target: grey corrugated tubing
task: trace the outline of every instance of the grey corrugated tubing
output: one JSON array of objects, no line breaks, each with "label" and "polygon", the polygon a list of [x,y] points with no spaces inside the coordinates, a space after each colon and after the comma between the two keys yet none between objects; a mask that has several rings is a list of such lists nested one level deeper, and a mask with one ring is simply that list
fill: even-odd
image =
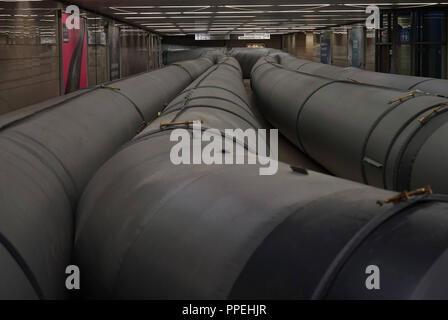
[{"label": "grey corrugated tubing", "polygon": [[343,68],[331,65],[314,62],[304,59],[300,59],[290,55],[281,55],[279,63],[287,68],[314,75],[323,76],[331,79],[342,80],[347,80],[367,84],[374,85],[403,90],[416,90],[446,97],[448,97],[448,80],[444,79],[440,79],[410,76],[394,74],[374,72],[364,70],[352,67]]},{"label": "grey corrugated tubing", "polygon": [[335,175],[375,186],[398,191],[409,190],[430,184],[436,192],[448,193],[448,148],[446,148],[446,138],[448,134],[448,99],[415,91],[412,97],[409,92],[339,80],[333,80],[286,69],[273,62],[271,58],[263,58],[253,67],[251,84],[260,104],[260,109],[264,116],[299,148]]},{"label": "grey corrugated tubing", "polygon": [[[172,129],[192,127],[175,125],[160,130],[160,122],[202,120],[205,127],[223,129],[258,127],[249,109],[239,66],[233,58],[226,58],[212,67],[171,103],[159,119],[106,162],[89,183],[78,207],[75,244],[76,263],[82,270],[81,298],[204,299],[248,299],[259,298],[280,299],[340,299],[351,298],[374,299],[448,298],[447,282],[448,254],[448,196],[423,195],[395,205],[378,206],[375,201],[390,197],[396,193],[317,173],[291,168],[281,162],[277,174],[270,176],[259,176],[259,165],[173,165],[170,160],[170,151],[176,142],[170,141]],[[381,290],[368,290],[365,285],[367,276],[365,271],[370,264],[380,267]]]},{"label": "grey corrugated tubing", "polygon": [[72,255],[74,210],[85,186],[97,169],[122,145],[134,137],[143,124],[155,117],[157,113],[183,89],[213,64],[210,58],[205,57],[194,61],[187,61],[158,70],[111,83],[104,87],[86,89],[8,114],[0,117],[0,281],[0,299],[46,298],[51,299],[65,298],[68,292],[65,288],[65,268],[70,264]]}]

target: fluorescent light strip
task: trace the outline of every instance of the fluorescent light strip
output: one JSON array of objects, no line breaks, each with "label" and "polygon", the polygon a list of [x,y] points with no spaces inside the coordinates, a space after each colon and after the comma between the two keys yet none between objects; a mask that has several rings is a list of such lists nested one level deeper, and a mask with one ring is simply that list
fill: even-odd
[{"label": "fluorescent light strip", "polygon": [[268,12],[266,11],[218,11],[215,13],[220,14],[260,14]]},{"label": "fluorescent light strip", "polygon": [[161,6],[119,6],[109,7],[109,8],[114,10],[127,9],[142,9],[161,8],[165,9],[174,8],[209,8],[212,6],[196,5],[163,5]]},{"label": "fluorescent light strip", "polygon": [[168,18],[172,19],[208,19],[212,17],[210,16],[175,16],[171,17]]},{"label": "fluorescent light strip", "polygon": [[[191,11],[187,12],[183,12],[182,14],[214,14],[214,12],[208,11]],[[173,14],[170,12],[166,12],[166,14]]]},{"label": "fluorescent light strip", "polygon": [[282,7],[302,7],[311,6],[309,7],[314,6],[312,7],[317,6],[331,6],[331,4],[281,4],[277,6]]},{"label": "fluorescent light strip", "polygon": [[364,21],[364,18],[333,18],[329,20],[333,21],[331,20],[340,21]]},{"label": "fluorescent light strip", "polygon": [[177,26],[182,29],[193,29],[195,28],[206,29],[209,27],[207,26],[179,26],[181,25]]},{"label": "fluorescent light strip", "polygon": [[215,13],[220,14],[269,14],[288,13],[309,13],[316,12],[313,10],[268,10],[266,11],[219,11]]},{"label": "fluorescent light strip", "polygon": [[175,14],[179,15],[183,13],[181,12],[140,12],[137,14],[146,15],[160,15],[171,14]]},{"label": "fluorescent light strip", "polygon": [[204,6],[188,5],[171,5],[166,6],[156,6],[159,8],[202,8],[207,9],[205,8],[209,8],[212,6]]},{"label": "fluorescent light strip", "polygon": [[316,11],[313,10],[279,10],[275,11],[267,11],[267,13],[312,13]]},{"label": "fluorescent light strip", "polygon": [[[264,25],[268,24],[266,25],[273,24],[277,24],[281,22],[252,22],[249,24],[258,25]],[[325,20],[327,19],[322,19]]]},{"label": "fluorescent light strip", "polygon": [[247,23],[247,20],[239,19],[221,19],[214,21],[213,19],[213,23]]},{"label": "fluorescent light strip", "polygon": [[159,17],[154,17],[150,16],[152,17],[126,17],[124,18],[128,20],[137,19],[135,20],[141,19],[145,19],[143,20],[150,19],[164,19],[168,18],[163,16]]},{"label": "fluorescent light strip", "polygon": [[342,15],[304,15],[302,17],[309,18],[320,17],[318,18],[327,17],[339,17]]},{"label": "fluorescent light strip", "polygon": [[217,16],[214,18],[253,18],[257,16],[255,16]]},{"label": "fluorescent light strip", "polygon": [[140,25],[147,26],[154,26],[169,25],[175,25],[172,23],[144,23]]},{"label": "fluorescent light strip", "polygon": [[265,5],[261,4],[247,5],[241,5],[237,4],[235,5],[230,5],[218,6],[221,7],[225,7],[229,8],[234,7],[242,7],[242,8],[246,7],[250,8],[251,7],[271,7],[275,5]]},{"label": "fluorescent light strip", "polygon": [[319,10],[316,12],[331,13],[344,13],[357,12],[361,12],[365,13],[365,11],[363,10]]},{"label": "fluorescent light strip", "polygon": [[252,21],[259,22],[266,22],[264,21],[273,22],[283,21],[287,21],[290,19],[257,19]]},{"label": "fluorescent light strip", "polygon": [[[353,4],[344,4],[344,6],[367,6],[371,5],[382,6],[402,6],[421,5],[435,5],[440,4],[438,3],[367,3],[361,4],[355,3]],[[446,4],[448,3],[439,3],[441,4]]]}]

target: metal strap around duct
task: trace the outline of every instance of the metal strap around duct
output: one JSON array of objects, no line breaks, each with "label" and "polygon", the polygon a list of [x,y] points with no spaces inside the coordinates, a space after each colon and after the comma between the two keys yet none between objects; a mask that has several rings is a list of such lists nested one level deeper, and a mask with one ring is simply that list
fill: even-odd
[{"label": "metal strap around duct", "polygon": [[33,272],[20,253],[8,239],[0,232],[0,243],[8,252],[14,260],[17,263],[37,295],[38,299],[43,300],[44,298],[43,292]]},{"label": "metal strap around duct", "polygon": [[[155,134],[166,131],[173,130],[178,129],[176,128],[181,128],[193,131],[194,129],[190,125],[186,124],[187,125],[181,125],[171,126],[167,128],[163,128],[151,130],[137,137],[121,147],[117,152],[117,153],[133,145],[146,140]],[[257,154],[257,150],[250,150],[248,144],[243,141],[237,140],[236,137],[231,137],[227,135],[222,131],[217,129],[212,129],[218,131],[219,131],[223,138],[231,140],[236,143],[244,147],[248,151]],[[201,132],[204,132],[213,128],[204,127],[206,126],[201,126]]]},{"label": "metal strap around duct", "polygon": [[[26,145],[11,137],[0,136],[0,138],[8,139],[16,145],[34,155],[46,167],[52,172],[61,184],[67,195],[70,199],[70,202],[73,207],[74,194],[79,194],[79,189],[76,184],[75,180],[63,163],[53,152],[40,142],[27,135],[26,135],[19,131],[13,131],[14,134],[19,135],[23,138],[30,140],[36,145],[45,150],[46,154],[50,155],[61,167],[66,176],[71,183],[71,187],[66,186],[63,182],[63,180],[58,172],[42,155],[28,147]],[[37,112],[31,113],[7,123],[0,129],[5,129],[17,123],[35,115],[47,111],[83,96],[98,89],[107,89],[117,93],[124,97],[132,104],[146,126],[146,123],[143,114],[136,104],[128,97],[117,89],[109,86],[100,85],[90,89],[83,91],[79,94],[59,102],[38,110]],[[72,192],[68,189],[72,189]]]},{"label": "metal strap around duct", "polygon": [[[192,105],[190,106],[186,106],[183,108],[172,110],[172,112],[178,111],[176,115],[172,120],[172,121],[176,121],[178,117],[179,116],[185,111],[191,108],[204,108],[215,109],[223,111],[231,114],[239,118],[248,124],[255,129],[259,128],[253,123],[240,115],[236,113],[220,107],[207,105]],[[164,115],[171,113],[171,112],[166,112]]]},{"label": "metal strap around duct", "polygon": [[[115,83],[123,81],[127,79],[137,77],[144,74],[149,72],[142,72],[132,75],[108,82],[107,84],[102,84],[89,88],[84,88],[79,90],[72,93],[67,97],[61,101],[49,105],[39,109],[23,115],[19,115],[16,119],[13,119],[3,124],[0,123],[0,130],[3,130],[35,115],[43,112],[48,111],[54,108],[81,97],[85,95],[98,89],[113,89],[111,90],[117,92],[124,97],[132,104],[143,121],[146,121],[142,112],[139,108],[134,101],[120,91],[119,88],[112,88],[111,85]],[[188,70],[180,65],[176,64],[172,64],[184,70],[192,79],[192,76]],[[161,70],[162,68],[150,71],[149,73]]]},{"label": "metal strap around duct", "polygon": [[174,63],[170,65],[176,66],[180,68],[188,74],[192,82],[193,80],[194,82],[194,78],[190,72],[183,66],[178,63]]},{"label": "metal strap around duct", "polygon": [[[217,86],[205,85],[206,86],[201,86],[196,88],[188,89],[184,90],[183,93],[186,93],[195,89],[207,88],[218,89],[225,91],[235,96],[249,108],[250,108],[249,104],[240,96],[234,92],[226,88],[221,87]],[[174,106],[179,104],[182,102],[178,102],[178,103],[171,105]]]},{"label": "metal strap around duct", "polygon": [[[252,118],[256,120],[254,116],[251,112],[250,109],[249,110],[240,105],[233,101],[221,97],[213,96],[202,96],[190,98],[188,95],[188,99],[186,96],[184,100],[168,106],[171,107],[165,111],[164,115],[177,111],[181,110],[181,111],[186,108],[195,107],[195,105],[187,107],[186,103],[188,103],[194,100],[205,99],[209,98],[210,99],[220,100],[228,102],[240,108],[244,111]],[[190,92],[196,89],[207,88],[211,88],[220,89],[229,93],[230,93],[236,97],[237,97],[249,108],[249,107],[245,101],[238,95],[231,91],[227,89],[215,86],[202,86],[197,88],[191,89],[191,91]],[[176,109],[172,107],[175,107],[182,104],[184,105],[180,108]],[[209,107],[211,108],[215,108],[217,107],[211,106]]]},{"label": "metal strap around duct", "polygon": [[428,81],[435,80],[432,78],[428,78],[430,79],[425,79],[414,84],[407,89],[410,90],[411,90],[421,84]]},{"label": "metal strap around duct", "polygon": [[407,190],[410,188],[411,176],[414,163],[418,153],[429,137],[431,137],[436,130],[447,123],[448,119],[448,108],[434,114],[430,120],[421,124],[410,136],[402,147],[397,161],[396,167],[398,168],[395,177],[395,186],[397,190]]},{"label": "metal strap around duct", "polygon": [[[423,79],[415,83],[408,88],[392,87],[398,90],[402,89],[407,91],[413,90],[421,84],[429,81],[438,80],[442,80],[435,78],[421,78]],[[318,62],[310,61],[301,65],[296,69],[288,69],[294,71],[298,71],[306,65],[313,63],[320,64],[323,66],[327,66],[328,65]],[[383,85],[378,83],[366,83],[368,85],[387,89],[391,89],[391,87]],[[346,79],[357,83],[363,83],[360,81],[355,79],[356,74],[351,78]],[[378,72],[368,71],[361,69],[356,70],[361,73],[364,72],[369,72],[381,74]],[[432,92],[432,94],[443,97],[447,96],[436,92]],[[310,72],[306,72],[300,71],[306,74],[316,76],[321,76]],[[330,65],[331,66],[336,68],[340,68],[342,71],[351,67],[346,68]],[[328,75],[324,77],[331,79],[335,79],[335,76],[328,76]],[[401,76],[410,78],[414,76],[412,76],[399,75]],[[286,68],[288,68],[288,64],[284,65],[279,63]],[[383,73],[386,74],[388,73]]]},{"label": "metal strap around duct", "polygon": [[71,96],[67,97],[61,101],[55,103],[38,109],[32,112],[21,115],[20,115],[16,118],[9,121],[3,124],[0,124],[0,130],[3,130],[16,124],[26,119],[33,117],[33,116],[50,110],[54,108],[76,99],[85,95],[97,89],[97,87],[93,87],[95,88],[86,89],[82,89],[71,95]]},{"label": "metal strap around duct", "polygon": [[434,106],[431,106],[421,110],[420,114],[416,115],[413,117],[407,120],[399,129],[392,139],[390,144],[389,145],[385,156],[383,170],[383,174],[382,179],[384,183],[383,187],[386,189],[394,189],[396,185],[395,183],[395,186],[388,186],[387,184],[386,173],[386,169],[385,165],[388,163],[392,149],[404,129],[410,124],[415,121],[417,121],[417,119],[422,112],[425,112],[434,108]]},{"label": "metal strap around duct", "polygon": [[26,151],[34,156],[51,172],[52,172],[61,185],[70,201],[70,206],[74,209],[75,194],[79,194],[79,189],[76,184],[75,180],[69,171],[61,160],[48,148],[44,145],[38,141],[18,131],[13,131],[13,133],[21,136],[32,141],[36,145],[40,147],[45,150],[46,154],[50,155],[52,159],[53,159],[61,166],[63,174],[65,174],[66,178],[71,182],[71,188],[65,184],[64,185],[63,179],[56,168],[51,164],[38,152],[34,150],[25,144],[5,135],[0,135],[0,139],[4,139],[13,142],[15,146],[17,146]]},{"label": "metal strap around duct", "polygon": [[396,204],[389,210],[382,214],[376,216],[364,225],[347,243],[334,259],[324,274],[312,295],[311,299],[315,300],[320,299],[325,299],[332,284],[343,267],[350,257],[363,242],[378,228],[387,221],[405,210],[420,204],[428,202],[448,202],[448,196],[444,195],[431,195],[421,195],[404,202]]},{"label": "metal strap around duct", "polygon": [[280,65],[269,59],[265,59],[265,62],[259,64],[255,67],[252,69],[251,73],[251,77],[252,79],[252,74],[254,74],[258,69],[264,65],[269,64],[273,66],[278,66],[276,67],[283,68]]},{"label": "metal strap around duct", "polygon": [[126,95],[122,93],[120,88],[113,88],[109,86],[105,86],[101,85],[100,88],[104,89],[108,89],[122,96],[131,103],[141,118],[144,123],[146,123],[147,122],[142,112],[135,102]]},{"label": "metal strap around duct", "polygon": [[[298,142],[302,150],[305,154],[309,155],[305,148],[300,135],[299,130],[300,127],[299,124],[301,114],[306,104],[311,97],[323,88],[334,83],[353,83],[349,81],[345,80],[332,80],[321,76],[311,75],[318,78],[326,79],[330,81],[322,85],[317,88],[312,92],[310,94],[304,101],[300,106],[297,113],[296,122],[296,134]],[[272,61],[265,59],[266,62],[260,64],[254,68],[253,73],[262,65],[269,64],[273,66],[290,72],[294,72],[305,75],[310,76],[310,74],[301,71],[295,70],[290,70],[281,65],[276,64]]]},{"label": "metal strap around duct", "polygon": [[[234,102],[220,97],[210,96],[211,97],[204,96],[200,97],[190,98],[191,95],[194,90],[202,88],[200,85],[212,74],[218,70],[221,65],[225,65],[230,66],[234,68],[239,71],[237,68],[229,64],[225,63],[227,59],[222,62],[217,64],[212,70],[201,79],[198,82],[194,87],[184,90],[181,94],[188,93],[184,100],[167,107],[172,107],[178,104],[183,104],[181,108],[175,109],[170,109],[163,113],[163,115],[178,111],[171,121],[172,122],[176,121],[181,114],[190,108],[197,108],[199,107],[217,109],[226,112],[230,113],[246,122],[255,129],[258,127],[255,124],[235,113],[226,109],[215,106],[201,105],[193,105],[189,106],[190,101],[197,99],[206,98],[212,98],[218,100],[222,100],[231,103],[244,110],[250,116],[255,120],[254,116],[244,107]],[[215,86],[212,87],[221,89],[227,92],[230,92],[241,100],[244,101],[240,96],[234,93],[227,89],[225,89]],[[203,86],[206,87],[211,87],[209,86]]]},{"label": "metal strap around duct", "polygon": [[241,70],[234,66],[225,62],[228,60],[226,60],[221,63],[218,64],[224,64],[231,67],[237,71],[241,74]]},{"label": "metal strap around duct", "polygon": [[118,93],[125,98],[132,104],[143,121],[145,121],[142,111],[139,108],[130,98],[121,92],[119,88],[113,88],[108,85],[100,85],[87,89],[82,89],[75,93],[71,96],[58,102],[44,107],[33,112],[28,113],[23,115],[4,124],[0,125],[0,130],[3,130],[16,124],[24,120],[32,117],[38,114],[45,112],[62,105],[66,103],[77,99],[84,96],[89,93],[94,91],[98,89],[108,89],[114,92]]},{"label": "metal strap around duct", "polygon": [[309,155],[309,154],[306,150],[302,141],[300,133],[300,124],[299,126],[300,117],[305,106],[309,99],[315,94],[323,88],[334,83],[345,83],[348,81],[340,80],[332,80],[315,89],[304,101],[300,106],[297,113],[296,122],[296,133],[298,141],[299,144],[305,154]]},{"label": "metal strap around duct", "polygon": [[[374,132],[383,119],[387,117],[391,112],[401,105],[409,99],[401,99],[396,101],[392,107],[384,111],[375,121],[369,129],[363,144],[361,156],[361,169],[363,182],[366,184],[369,184],[366,172],[366,166],[365,168],[366,163],[374,166],[378,168],[383,168],[384,171],[385,159],[383,163],[377,161],[381,159],[372,159],[366,155],[367,148],[371,137]],[[415,98],[417,93],[414,93],[414,95],[409,97]]]},{"label": "metal strap around duct", "polygon": [[308,61],[310,62],[305,63],[298,67],[299,68],[293,69],[296,71],[300,71],[300,69],[306,65],[313,63],[315,62],[312,61]]}]

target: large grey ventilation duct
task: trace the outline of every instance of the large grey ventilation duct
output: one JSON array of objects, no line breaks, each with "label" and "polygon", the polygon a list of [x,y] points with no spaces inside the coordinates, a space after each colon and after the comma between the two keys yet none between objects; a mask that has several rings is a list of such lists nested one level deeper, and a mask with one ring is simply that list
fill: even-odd
[{"label": "large grey ventilation duct", "polygon": [[297,58],[290,55],[280,55],[277,62],[287,68],[302,72],[325,77],[332,79],[343,80],[347,80],[355,82],[392,88],[403,90],[419,90],[425,92],[448,97],[448,80],[442,79],[428,78],[394,74],[374,72],[364,70],[352,67],[343,68],[335,66]]},{"label": "large grey ventilation duct", "polygon": [[65,269],[71,262],[73,236],[73,213],[84,187],[97,169],[123,144],[128,141],[170,101],[184,88],[213,64],[210,58],[205,57],[197,60],[181,62],[169,67],[111,83],[105,86],[86,89],[27,108],[0,116],[0,299],[54,298],[65,298],[68,292],[65,287]]},{"label": "large grey ventilation duct", "polygon": [[164,51],[164,59],[168,65],[169,64],[178,61],[197,58],[204,54],[210,55],[214,53],[218,55],[219,60],[219,54],[225,53],[235,58],[239,62],[245,79],[249,79],[252,68],[257,61],[262,57],[269,56],[275,57],[279,56],[289,55],[277,49],[263,48],[234,48],[230,49],[224,48],[203,47],[203,48],[188,49],[182,50],[168,50]]},{"label": "large grey ventilation duct", "polygon": [[240,64],[243,72],[243,76],[246,80],[250,78],[251,71],[256,62],[261,58],[277,52],[278,50],[266,48],[234,48],[230,50],[230,55],[234,57]]},{"label": "large grey ventilation duct", "polygon": [[392,190],[409,190],[429,183],[437,192],[448,193],[448,151],[446,139],[448,135],[448,99],[416,92],[408,92],[338,80],[332,80],[286,69],[276,64],[269,58],[263,58],[254,66],[252,74],[252,86],[260,104],[261,111],[266,118],[270,122],[303,151],[335,175],[368,184]]},{"label": "large grey ventilation duct", "polygon": [[[278,173],[270,176],[259,176],[259,165],[173,165],[170,160],[171,149],[176,142],[169,141],[173,129],[184,128],[189,129],[191,145],[200,138],[196,135],[193,139],[192,128],[185,121],[202,120],[204,127],[223,129],[258,127],[248,107],[240,70],[234,59],[228,58],[211,68],[170,104],[161,117],[102,166],[88,185],[78,208],[75,250],[77,263],[82,271],[82,297],[103,298],[202,299],[245,299],[264,298],[275,299],[342,298],[375,299],[448,298],[448,221],[446,196],[419,195],[407,201],[380,206],[375,202],[394,196],[392,192],[280,164]],[[366,289],[366,269],[373,265],[380,269],[381,290]],[[226,155],[231,149],[223,148]]]},{"label": "large grey ventilation duct", "polygon": [[205,48],[183,49],[169,49],[163,51],[163,61],[166,66],[175,62],[188,60],[197,59],[203,56],[207,56],[215,60],[219,59],[222,55],[227,53],[227,48],[223,47],[222,48],[216,47],[203,47]]}]

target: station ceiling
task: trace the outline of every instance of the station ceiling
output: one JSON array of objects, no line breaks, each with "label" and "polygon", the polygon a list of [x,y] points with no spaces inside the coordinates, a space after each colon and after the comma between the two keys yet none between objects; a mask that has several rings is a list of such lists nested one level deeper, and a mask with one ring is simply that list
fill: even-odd
[{"label": "station ceiling", "polygon": [[[377,4],[381,9],[444,6],[448,7],[448,3],[413,1],[392,1],[382,0],[371,2],[364,0],[342,0],[338,1],[330,0],[301,0],[217,0],[213,1],[197,0],[96,0],[74,0],[63,2],[76,4],[84,8],[116,18],[163,35],[184,35],[200,33],[219,34],[265,33],[282,34],[320,29],[355,23],[363,23],[368,15],[364,10],[369,4]],[[12,0],[0,0],[0,7],[4,3],[11,4]],[[37,4],[39,0],[32,1]]]}]

